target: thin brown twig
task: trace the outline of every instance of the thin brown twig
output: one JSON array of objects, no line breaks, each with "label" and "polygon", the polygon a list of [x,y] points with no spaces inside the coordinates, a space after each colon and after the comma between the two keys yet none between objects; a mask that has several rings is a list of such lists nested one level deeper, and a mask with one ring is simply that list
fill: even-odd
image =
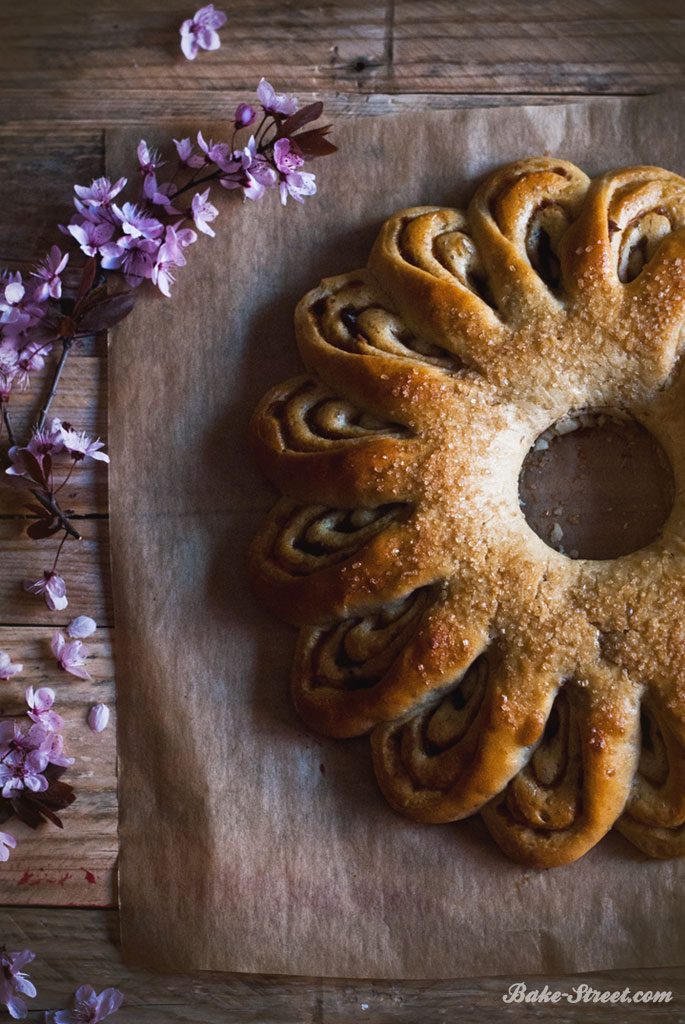
[{"label": "thin brown twig", "polygon": [[50,390],[46,400],[40,412],[37,424],[37,430],[42,430],[46,420],[50,407],[52,401],[55,396],[64,366],[70,350],[74,341],[74,337],[68,337],[63,339],[63,346],[59,361],[54,372]]},{"label": "thin brown twig", "polygon": [[218,170],[198,179],[191,180],[185,185],[180,188],[169,196],[169,201],[172,201],[184,193],[209,181],[218,180],[224,172]]},{"label": "thin brown twig", "polygon": [[9,411],[5,402],[2,403],[3,409],[3,418],[7,430],[9,442],[13,446],[17,445],[16,437],[13,430],[10,418]]}]

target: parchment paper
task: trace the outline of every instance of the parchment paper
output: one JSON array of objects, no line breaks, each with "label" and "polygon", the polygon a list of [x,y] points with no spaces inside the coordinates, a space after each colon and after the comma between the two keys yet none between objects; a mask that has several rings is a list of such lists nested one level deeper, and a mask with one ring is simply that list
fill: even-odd
[{"label": "parchment paper", "polygon": [[[170,300],[148,294],[112,338],[110,350],[111,517],[120,751],[120,897],[124,955],[130,962],[169,971],[196,969],[403,978],[558,972],[685,963],[685,926],[680,895],[685,879],[685,862],[649,862],[614,833],[575,865],[544,872],[525,870],[503,858],[478,820],[443,826],[413,825],[390,810],[376,789],[367,742],[318,739],[299,723],[289,704],[287,680],[296,633],[259,610],[244,571],[246,546],[275,496],[246,453],[246,425],[256,402],[270,385],[300,371],[291,317],[296,301],[323,276],[361,267],[381,222],[397,208],[418,204],[462,205],[484,174],[505,161],[547,152],[576,162],[591,174],[630,163],[655,163],[683,173],[685,113],[680,95],[646,100],[612,100],[570,105],[442,112],[349,121],[334,126],[340,154],[318,163],[319,196],[281,210],[275,194],[254,205],[222,197],[216,237],[193,246]],[[108,174],[130,173],[140,131],[126,129],[108,136]],[[225,136],[222,126],[193,126],[214,139]],[[158,138],[181,137],[176,124]]]}]

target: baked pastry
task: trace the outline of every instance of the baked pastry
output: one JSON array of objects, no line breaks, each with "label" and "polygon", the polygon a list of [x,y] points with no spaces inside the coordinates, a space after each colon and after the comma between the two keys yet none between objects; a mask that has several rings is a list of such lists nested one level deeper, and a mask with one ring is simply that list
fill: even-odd
[{"label": "baked pastry", "polygon": [[[369,732],[379,786],[394,808],[419,822],[451,822],[480,811],[492,836],[509,856],[527,865],[552,866],[574,861],[614,826],[649,856],[668,857],[685,853],[685,376],[678,372],[685,321],[685,179],[655,167],[628,168],[592,180],[569,162],[537,157],[506,166],[486,179],[465,212],[428,206],[400,211],[384,223],[366,269],[324,280],[296,308],[297,339],[308,374],[272,389],[255,412],[252,433],[258,463],[283,494],[252,547],[252,569],[258,593],[275,613],[301,629],[293,674],[294,706],[309,727],[328,736],[349,737]],[[666,521],[640,549],[604,559],[556,550],[529,526],[520,503],[519,476],[527,453],[569,418],[605,414],[641,423],[664,450],[675,486]]]}]

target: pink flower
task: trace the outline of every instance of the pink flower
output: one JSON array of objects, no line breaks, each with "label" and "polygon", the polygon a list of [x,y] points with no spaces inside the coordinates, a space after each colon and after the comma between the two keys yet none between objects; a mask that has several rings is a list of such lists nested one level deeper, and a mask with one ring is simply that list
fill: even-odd
[{"label": "pink flower", "polygon": [[29,708],[28,717],[34,722],[42,726],[47,733],[56,733],[63,727],[64,722],[61,716],[51,709],[56,695],[51,688],[42,687],[35,691],[32,685],[27,688],[25,696]]},{"label": "pink flower", "polygon": [[210,190],[208,187],[202,194],[195,194],[191,204],[193,220],[198,230],[214,238],[216,233],[209,226],[208,222],[214,220],[218,215],[218,209],[212,204],[208,202],[208,198]]},{"label": "pink flower", "polygon": [[61,632],[55,631],[51,643],[51,649],[62,669],[82,679],[90,680],[91,677],[85,668],[85,661],[89,653],[88,649],[77,639],[67,642]]},{"label": "pink flower", "polygon": [[76,760],[63,754],[63,738],[60,734],[52,732],[48,734],[43,744],[43,748],[48,757],[50,763],[66,767],[71,766]]},{"label": "pink flower", "polygon": [[278,176],[276,172],[256,150],[255,137],[251,137],[247,146],[242,150],[235,150],[231,158],[222,169],[227,172],[220,180],[220,185],[228,190],[242,188],[246,198],[255,199],[261,198],[266,188],[274,186],[278,180]]},{"label": "pink flower", "polygon": [[92,731],[99,733],[103,731],[108,725],[110,717],[110,709],[106,704],[100,703],[91,708],[88,715],[88,724]]},{"label": "pink flower", "polygon": [[53,571],[45,571],[42,578],[35,581],[25,581],[23,589],[34,594],[43,594],[48,608],[52,611],[61,611],[69,604],[66,595],[66,586],[63,578]]},{"label": "pink flower", "polygon": [[149,148],[145,140],[141,140],[137,149],[137,154],[139,162],[141,166],[141,171],[146,175],[153,173],[158,168],[164,165],[165,161],[161,158],[161,154],[159,150],[155,148]]},{"label": "pink flower", "polygon": [[206,142],[200,130],[197,136],[198,144],[200,148],[206,155],[210,161],[216,163],[219,168],[223,170],[227,170],[232,166],[233,160],[233,155],[229,153],[229,147],[227,143],[214,143],[213,140]]},{"label": "pink flower", "polygon": [[8,680],[13,676],[23,670],[23,664],[17,663],[12,663],[10,656],[5,652],[0,651],[0,680]]},{"label": "pink flower", "polygon": [[257,115],[253,107],[246,103],[241,102],[236,109],[234,117],[234,123],[237,130],[249,126],[255,122]]},{"label": "pink flower", "polygon": [[112,185],[108,177],[102,177],[92,181],[90,187],[75,185],[74,190],[79,198],[85,203],[92,207],[108,206],[116,196],[120,193],[127,183],[127,179],[122,177]]},{"label": "pink flower", "polygon": [[88,616],[83,615],[74,618],[68,627],[67,631],[70,637],[78,639],[84,639],[93,634],[97,628],[95,620]]},{"label": "pink flower", "polygon": [[53,1013],[47,1019],[54,1024],[96,1024],[117,1011],[123,1002],[123,994],[115,988],[110,988],[97,995],[92,986],[84,985],[79,988],[75,994],[75,1002],[73,1010],[61,1010]]},{"label": "pink flower", "polygon": [[7,799],[12,799],[16,792],[25,788],[33,792],[43,792],[48,788],[49,782],[42,773],[48,765],[49,761],[47,753],[39,746],[31,749],[27,752],[17,749],[8,754],[0,765],[0,787],[2,787],[2,796]]},{"label": "pink flower", "polygon": [[303,202],[303,196],[308,196],[316,193],[315,175],[310,173],[299,171],[304,162],[302,156],[293,148],[289,139],[284,138],[278,140],[274,146],[274,160],[280,174],[280,191],[282,204],[286,205],[288,194],[298,202]]},{"label": "pink flower", "polygon": [[[177,233],[173,226],[167,226],[165,240],[160,248],[157,260],[153,268],[152,277],[153,282],[166,297],[170,297],[170,289],[175,279],[172,271],[175,267],[185,266],[187,262],[182,250],[185,246],[196,239],[195,231],[190,233],[194,236],[189,242],[187,233],[191,229],[184,229]],[[183,243],[179,238],[180,233],[185,237]]]},{"label": "pink flower", "polygon": [[146,175],[143,186],[143,193],[146,199],[153,205],[160,205],[168,215],[176,215],[181,212],[171,204],[170,198],[177,189],[173,182],[158,184],[156,176],[153,172]]},{"label": "pink flower", "polygon": [[21,272],[17,272],[6,279],[8,283],[0,282],[0,324],[12,325],[17,333],[30,323],[31,316],[24,308],[25,288],[22,282]]},{"label": "pink flower", "polygon": [[197,168],[204,166],[206,162],[205,158],[194,152],[194,147],[189,138],[179,140],[173,139],[179,159],[181,163],[190,167]]},{"label": "pink flower", "polygon": [[79,223],[72,222],[65,229],[78,243],[83,253],[88,256],[96,256],[109,241],[114,233],[115,228],[112,223],[103,221],[97,222],[86,219]]},{"label": "pink flower", "polygon": [[160,240],[151,241],[143,238],[133,238],[127,235],[118,239],[116,243],[108,242],[100,248],[102,267],[106,269],[121,269],[126,282],[133,288],[138,287],[143,280],[152,278],[155,257],[159,248]]},{"label": "pink flower", "polygon": [[181,48],[184,55],[188,60],[194,60],[200,49],[211,51],[220,48],[220,40],[216,30],[222,27],[227,20],[226,14],[215,9],[212,3],[197,10],[192,19],[185,20],[180,27],[181,41]]},{"label": "pink flower", "polygon": [[246,149],[242,151],[238,150],[234,151],[230,159],[223,162],[221,168],[225,175],[220,180],[220,185],[229,190],[248,187],[250,183],[250,178],[248,170],[251,158],[249,153]]},{"label": "pink flower", "polygon": [[271,167],[263,156],[257,153],[255,139],[253,135],[243,151],[246,164],[246,171],[247,183],[243,188],[245,197],[252,200],[261,199],[266,189],[274,187],[278,181],[277,172]]},{"label": "pink flower", "polygon": [[16,839],[11,834],[0,831],[0,861],[8,861],[10,854],[10,849],[16,848]]},{"label": "pink flower", "polygon": [[[33,759],[29,764],[36,771],[43,771],[49,763],[67,767],[74,763],[74,759],[63,755],[63,737],[48,727],[51,722],[55,726],[59,719],[59,728],[63,724],[62,719],[47,707],[46,724],[42,721],[34,721],[25,735],[15,720],[0,722],[0,759],[13,769],[6,776],[10,797],[14,789],[23,788],[20,769],[25,768],[30,754]],[[32,697],[32,702],[42,705],[49,703],[49,698],[40,698]],[[40,716],[40,712],[29,713],[29,717]],[[47,717],[51,714],[56,717]]]},{"label": "pink flower", "polygon": [[17,373],[17,382],[22,390],[28,386],[30,373],[42,369],[45,364],[45,357],[52,349],[52,345],[38,340],[34,340],[29,342],[19,353],[19,367]]},{"label": "pink flower", "polygon": [[272,86],[262,77],[257,89],[257,95],[265,111],[272,114],[277,115],[291,116],[297,111],[298,107],[296,98],[282,94],[277,94]]},{"label": "pink flower", "polygon": [[36,995],[36,989],[25,974],[20,969],[33,960],[36,954],[27,949],[22,952],[8,953],[3,945],[0,949],[0,1003],[5,1005],[12,1018],[17,1019],[25,1018],[27,1014],[26,1004],[20,995],[33,999]]},{"label": "pink flower", "polygon": [[303,165],[304,161],[302,157],[297,151],[292,148],[291,141],[285,137],[277,141],[274,146],[274,160],[279,171],[284,174],[289,174],[294,172]]},{"label": "pink flower", "polygon": [[62,282],[60,276],[70,258],[68,254],[63,255],[57,246],[53,245],[49,253],[41,262],[32,276],[39,278],[41,282],[34,293],[34,300],[41,302],[49,298],[60,299],[62,292]]},{"label": "pink flower", "polygon": [[6,340],[0,343],[0,401],[7,401],[11,390],[12,384],[19,370],[19,357],[16,349],[10,341]]},{"label": "pink flower", "polygon": [[52,456],[63,450],[64,444],[62,437],[62,425],[59,418],[53,417],[50,422],[49,426],[45,426],[41,429],[35,431],[28,445],[28,449],[39,459],[48,454]]},{"label": "pink flower", "polygon": [[189,228],[179,228],[183,221],[178,221],[174,225],[167,228],[167,241],[169,237],[169,231],[173,230],[175,242],[183,249],[197,241],[197,236],[196,232]]},{"label": "pink flower", "polygon": [[64,423],[61,428],[61,437],[64,447],[74,461],[81,461],[88,457],[109,463],[109,456],[100,450],[105,444],[98,438],[92,441],[85,432],[72,429],[70,424]]},{"label": "pink flower", "polygon": [[114,204],[112,208],[115,215],[120,222],[124,234],[136,239],[140,238],[148,240],[158,239],[165,229],[159,219],[148,217],[134,204],[127,202],[121,208]]},{"label": "pink flower", "polygon": [[12,465],[5,470],[6,474],[14,476],[30,476],[23,453],[28,452],[35,457],[42,469],[45,456],[50,455],[51,457],[63,450],[64,446],[61,436],[61,421],[54,416],[49,426],[35,431],[27,447],[12,446],[8,452]]}]

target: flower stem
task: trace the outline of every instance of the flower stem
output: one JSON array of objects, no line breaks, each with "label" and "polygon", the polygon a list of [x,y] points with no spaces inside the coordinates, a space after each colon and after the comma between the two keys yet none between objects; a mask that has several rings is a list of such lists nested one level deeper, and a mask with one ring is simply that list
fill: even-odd
[{"label": "flower stem", "polygon": [[56,517],[62,527],[65,531],[65,540],[67,534],[77,540],[81,540],[81,536],[71,524],[69,520],[59,506],[52,495],[47,495],[43,492],[37,489],[31,489],[31,494],[39,501],[42,506]]},{"label": "flower stem", "polygon": [[3,412],[3,417],[11,446],[15,446],[17,443],[12,426],[8,409],[7,410],[7,405],[4,401],[2,404]]},{"label": "flower stem", "polygon": [[72,461],[72,464],[65,478],[59,486],[53,491],[53,495],[57,494],[66,484],[69,480],[71,476],[76,465],[76,461]]},{"label": "flower stem", "polygon": [[62,548],[67,538],[68,534],[66,531],[59,545],[53,564],[52,568],[51,573],[55,572],[58,560],[62,550]]},{"label": "flower stem", "polygon": [[40,412],[36,430],[42,430],[48,414],[51,403],[55,395],[67,357],[74,341],[74,336],[62,339],[62,352],[58,363],[54,372],[49,394]]},{"label": "flower stem", "polygon": [[169,196],[169,200],[170,202],[185,192],[209,181],[216,180],[220,177],[223,172],[216,170],[210,174],[198,179],[191,180],[184,186],[183,186]]}]

